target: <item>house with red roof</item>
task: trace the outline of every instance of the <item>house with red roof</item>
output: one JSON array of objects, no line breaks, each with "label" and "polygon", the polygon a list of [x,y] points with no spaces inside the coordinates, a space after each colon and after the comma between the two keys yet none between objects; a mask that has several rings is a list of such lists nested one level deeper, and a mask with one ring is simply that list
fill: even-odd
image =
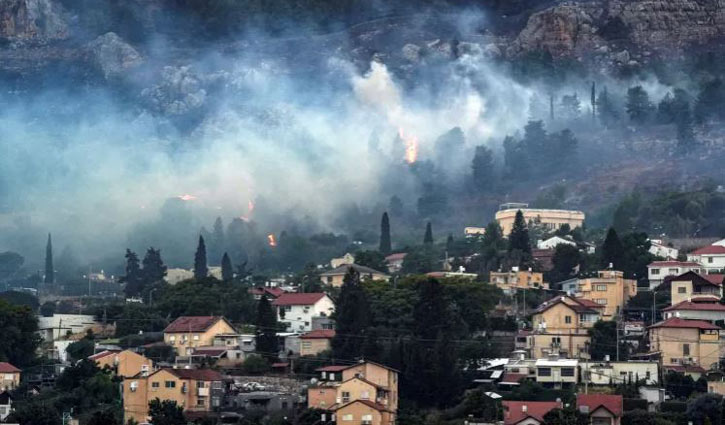
[{"label": "house with red roof", "polygon": [[284,293],[271,303],[277,310],[279,321],[286,324],[289,331],[297,331],[308,332],[312,330],[312,322],[314,317],[330,317],[335,309],[332,299],[324,293]]},{"label": "house with red roof", "polygon": [[684,319],[676,317],[672,317],[653,325],[649,327],[650,355],[659,358],[663,366],[698,366],[708,370],[719,365],[720,349],[720,334],[721,328],[707,321],[701,320]]},{"label": "house with red roof", "polygon": [[673,276],[677,276],[690,271],[697,273],[701,273],[704,269],[699,263],[692,261],[684,261],[668,260],[666,261],[655,261],[647,265],[648,273],[649,288],[654,289],[663,283],[666,277]]},{"label": "house with red roof", "polygon": [[249,293],[252,295],[255,300],[260,300],[264,294],[270,299],[274,299],[278,298],[282,294],[286,292],[280,288],[276,287],[266,287],[260,286],[253,288],[249,289]]},{"label": "house with red roof", "polygon": [[332,340],[335,335],[335,330],[331,329],[320,329],[316,330],[313,330],[300,336],[300,356],[313,356],[325,351],[330,350]]},{"label": "house with red roof", "polygon": [[507,400],[502,402],[503,407],[504,425],[540,425],[545,424],[544,420],[544,416],[552,410],[564,408],[562,402],[558,401],[509,401]]},{"label": "house with red roof", "polygon": [[580,413],[586,414],[589,418],[592,425],[620,425],[623,413],[623,399],[622,395],[590,394],[577,394],[577,408]]},{"label": "house with red roof", "polygon": [[667,319],[677,317],[685,319],[703,320],[713,322],[720,320],[725,320],[725,305],[716,302],[699,300],[697,299],[682,301],[663,309],[664,318]]},{"label": "house with red roof", "polygon": [[721,240],[697,249],[687,254],[687,260],[701,264],[705,272],[710,273],[716,273],[725,270],[725,240]]},{"label": "house with red roof", "polygon": [[666,285],[670,285],[671,299],[671,305],[677,304],[683,301],[703,301],[718,302],[722,297],[723,275],[713,274],[699,274],[691,271],[667,280]]},{"label": "house with red roof", "polygon": [[164,331],[164,342],[173,347],[178,355],[187,356],[192,355],[195,348],[213,345],[215,336],[225,334],[237,334],[234,328],[223,316],[181,316],[168,325]]},{"label": "house with red roof", "polygon": [[0,391],[7,391],[15,389],[19,385],[20,381],[21,374],[21,370],[11,364],[7,362],[0,362]]}]

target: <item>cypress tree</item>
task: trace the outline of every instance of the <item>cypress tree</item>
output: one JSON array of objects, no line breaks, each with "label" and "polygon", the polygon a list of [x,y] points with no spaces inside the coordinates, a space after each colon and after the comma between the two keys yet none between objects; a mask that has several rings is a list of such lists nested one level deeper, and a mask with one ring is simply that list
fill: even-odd
[{"label": "cypress tree", "polygon": [[608,268],[611,263],[615,269],[621,269],[624,265],[623,246],[614,228],[610,228],[607,234],[601,249],[601,261],[600,263],[603,268]]},{"label": "cypress tree", "polygon": [[379,251],[384,255],[389,255],[392,249],[391,244],[390,226],[388,213],[384,212],[382,216],[381,223],[381,233],[380,238]]},{"label": "cypress tree", "polygon": [[426,229],[423,243],[427,245],[432,245],[433,243],[432,227],[431,222],[427,222]]},{"label": "cypress tree", "polygon": [[263,295],[257,306],[257,315],[255,323],[256,327],[255,333],[256,351],[265,357],[276,358],[279,350],[279,346],[276,334],[277,330],[277,316],[272,305],[268,300],[267,295]]},{"label": "cypress tree", "polygon": [[142,273],[144,285],[155,283],[163,280],[167,273],[167,269],[161,257],[160,251],[150,247],[147,251],[143,260],[143,268]]},{"label": "cypress tree", "polygon": [[45,272],[44,283],[50,285],[54,284],[54,271],[53,256],[51,235],[50,232],[48,235],[46,248],[45,261]]},{"label": "cypress tree", "polygon": [[516,214],[513,226],[509,238],[509,252],[516,250],[518,250],[526,254],[531,254],[531,245],[528,230],[521,210],[518,210]]},{"label": "cypress tree", "polygon": [[[351,360],[361,357],[366,349],[364,342],[370,318],[370,309],[366,295],[360,283],[360,274],[350,267],[344,278],[334,315],[336,326],[336,334],[332,341],[333,358]],[[367,348],[370,352],[369,343]]]},{"label": "cypress tree", "polygon": [[139,294],[143,285],[143,278],[138,255],[127,248],[125,256],[126,260],[125,275],[119,280],[123,283],[125,283],[124,292],[127,297],[132,297]]},{"label": "cypress tree", "polygon": [[223,255],[221,262],[221,266],[222,280],[229,283],[233,278],[233,270],[231,261],[226,251]]},{"label": "cypress tree", "polygon": [[208,275],[206,248],[204,240],[202,236],[200,235],[197,249],[195,254],[194,269],[194,279],[200,280],[206,278]]}]

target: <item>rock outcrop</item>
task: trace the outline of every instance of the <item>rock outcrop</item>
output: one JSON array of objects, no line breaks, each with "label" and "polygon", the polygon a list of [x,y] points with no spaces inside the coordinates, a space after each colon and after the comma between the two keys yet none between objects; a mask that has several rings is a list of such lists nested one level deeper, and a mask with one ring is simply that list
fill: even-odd
[{"label": "rock outcrop", "polygon": [[204,106],[207,94],[202,79],[188,66],[165,66],[162,70],[159,84],[143,90],[141,94],[151,109],[166,116],[178,116],[193,112]]},{"label": "rock outcrop", "polygon": [[0,5],[0,39],[16,42],[44,42],[64,39],[68,37],[68,26],[63,9],[57,1],[51,0],[1,0]]},{"label": "rock outcrop", "polygon": [[98,37],[87,45],[86,48],[90,63],[93,64],[106,79],[113,79],[122,76],[132,69],[135,68],[143,63],[143,59],[137,50],[112,31],[103,35]]}]

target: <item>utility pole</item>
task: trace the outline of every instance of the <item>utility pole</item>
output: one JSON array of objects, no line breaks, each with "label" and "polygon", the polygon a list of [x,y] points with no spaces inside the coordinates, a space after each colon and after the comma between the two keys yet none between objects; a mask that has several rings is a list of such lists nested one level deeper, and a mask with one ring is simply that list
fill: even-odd
[{"label": "utility pole", "polygon": [[620,334],[619,336],[620,324],[620,314],[618,311],[615,324],[616,334],[616,358],[618,362],[620,359],[620,346],[619,342]]}]

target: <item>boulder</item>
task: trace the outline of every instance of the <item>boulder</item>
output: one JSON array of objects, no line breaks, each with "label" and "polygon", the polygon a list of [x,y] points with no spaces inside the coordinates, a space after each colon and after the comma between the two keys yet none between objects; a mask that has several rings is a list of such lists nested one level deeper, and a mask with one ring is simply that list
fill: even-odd
[{"label": "boulder", "polygon": [[120,77],[126,74],[130,70],[137,67],[142,64],[144,60],[137,50],[112,31],[99,37],[87,44],[86,49],[90,61],[103,75],[107,79],[112,79]]}]

